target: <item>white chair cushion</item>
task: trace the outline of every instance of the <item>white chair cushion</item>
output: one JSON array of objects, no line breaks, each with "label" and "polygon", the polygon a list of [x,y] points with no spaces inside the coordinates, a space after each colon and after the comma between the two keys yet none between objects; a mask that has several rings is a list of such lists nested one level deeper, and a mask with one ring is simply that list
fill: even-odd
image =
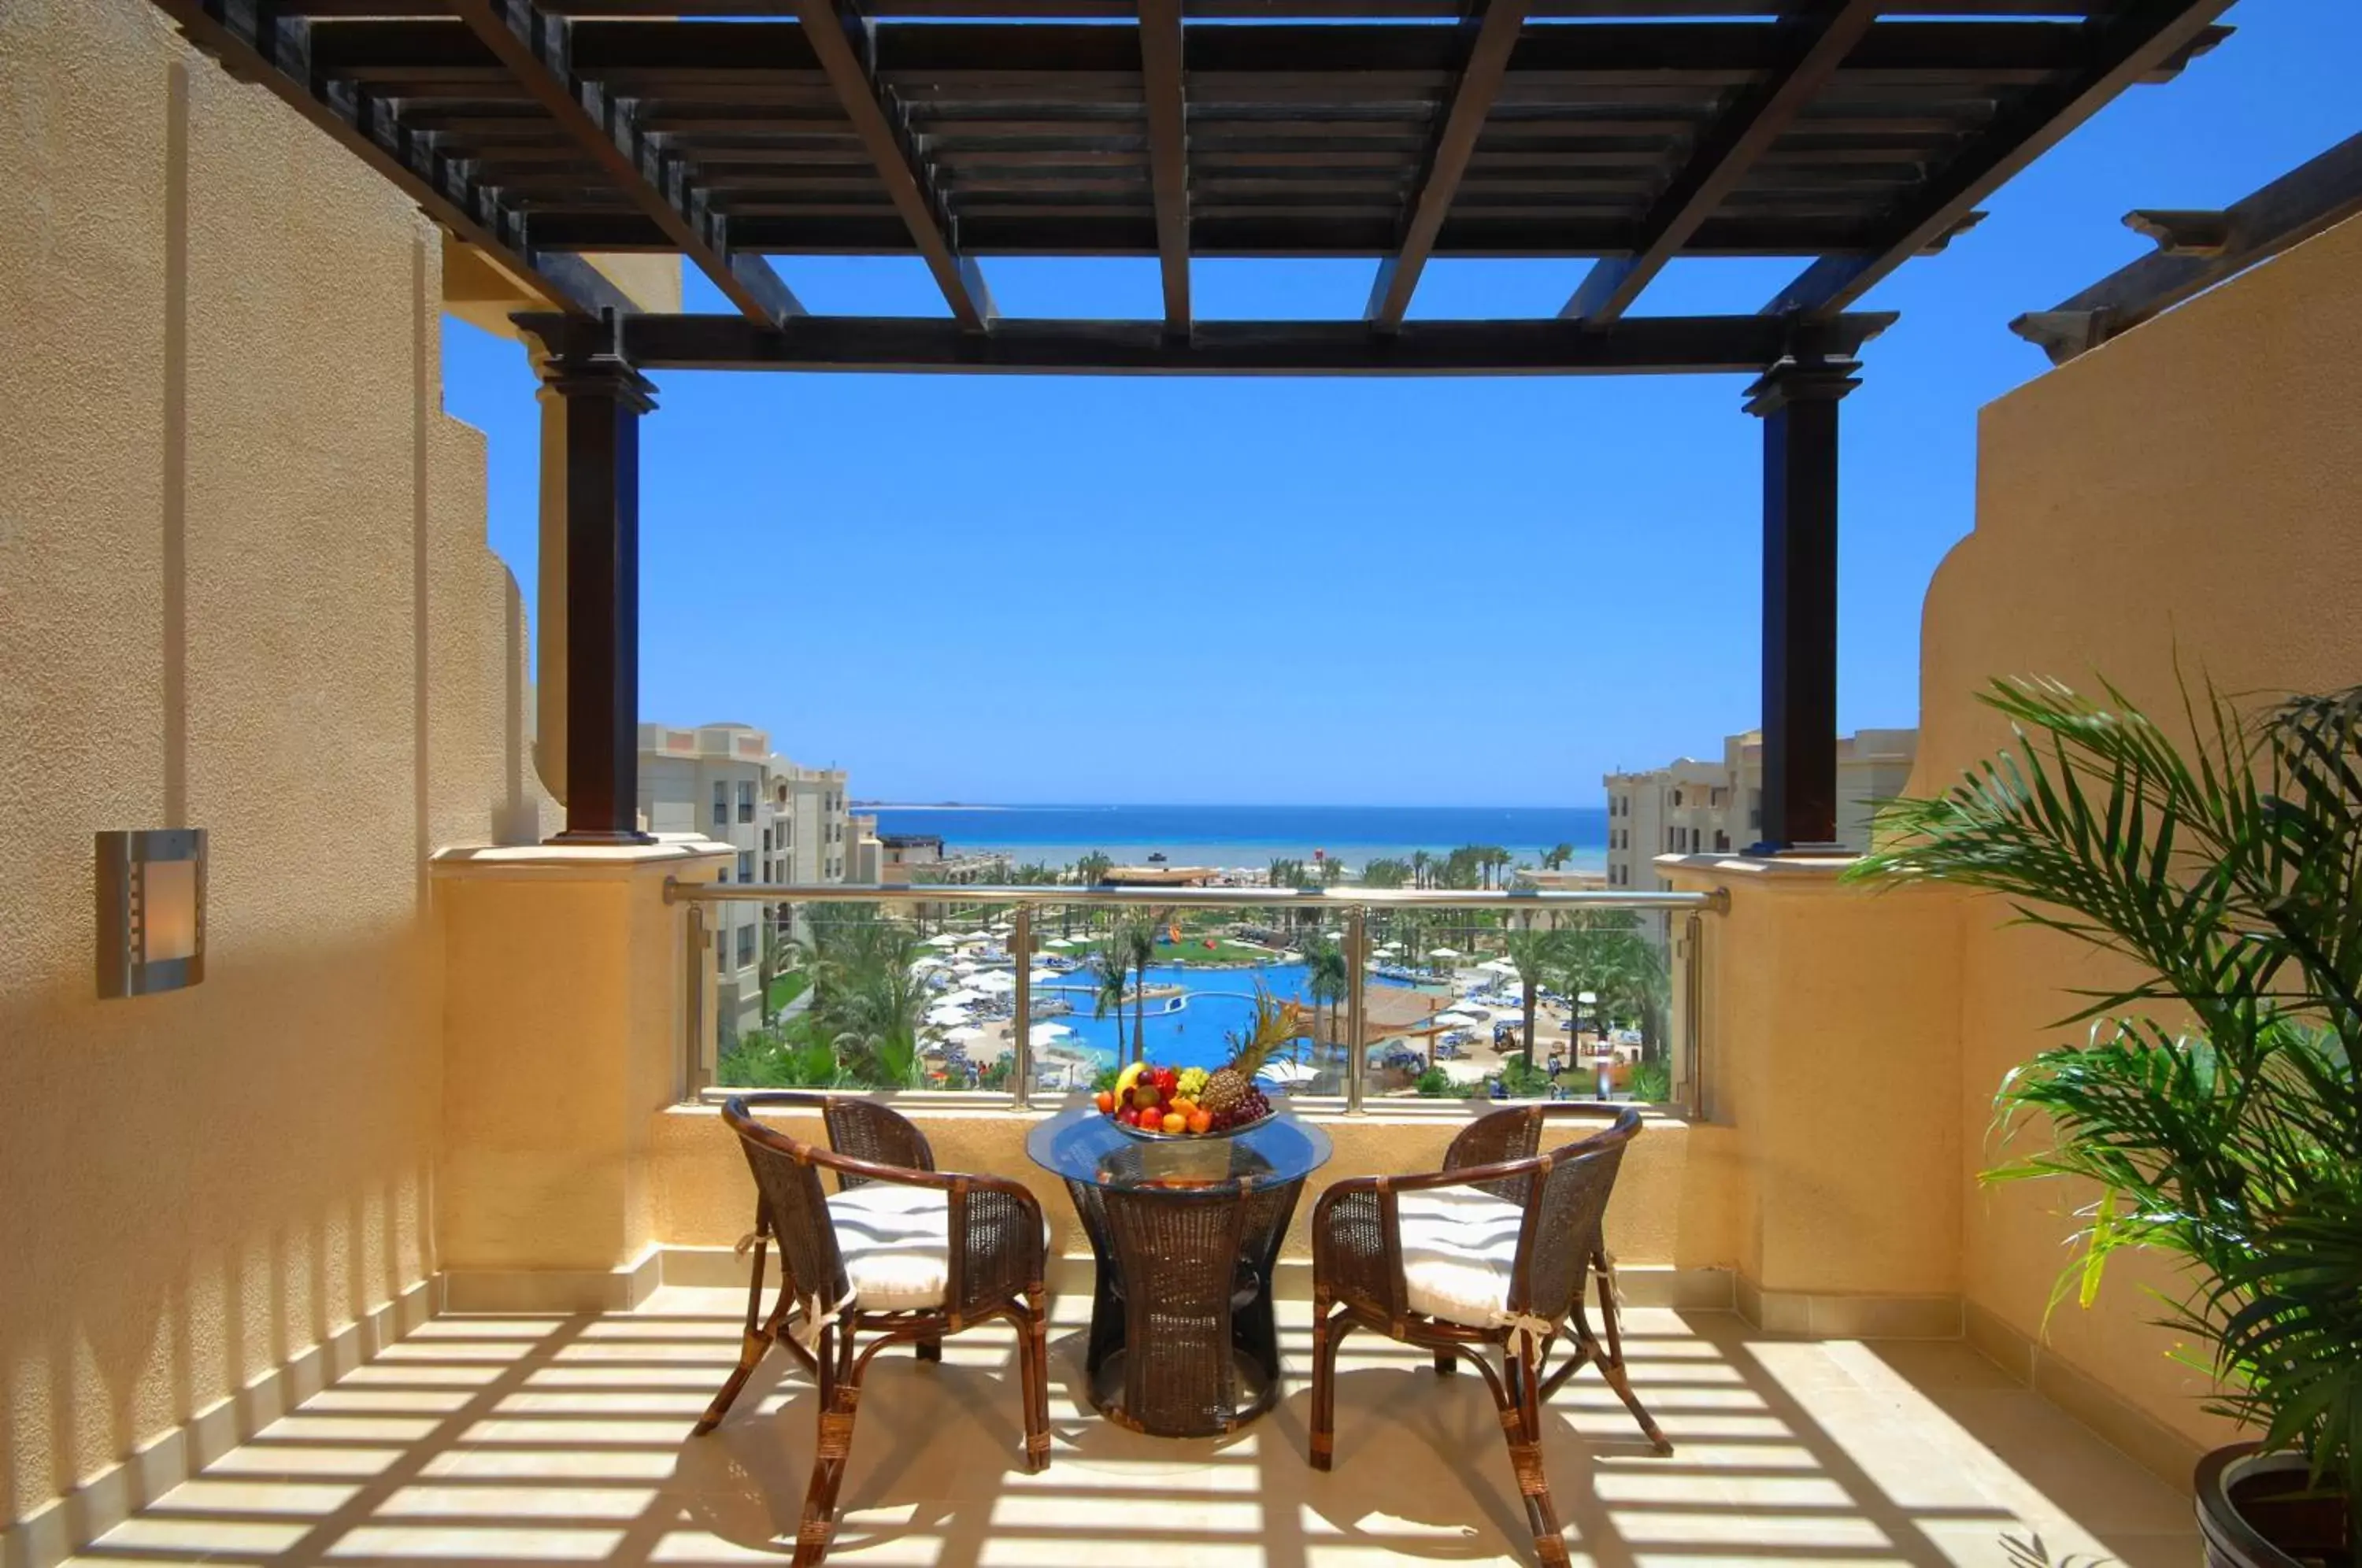
[{"label": "white chair cushion", "polygon": [[826,1198],[839,1251],[857,1305],[867,1311],[886,1311],[935,1309],[944,1305],[949,1264],[948,1194],[942,1190],[873,1182]]},{"label": "white chair cushion", "polygon": [[1408,1309],[1439,1320],[1481,1329],[1508,1321],[1507,1298],[1524,1212],[1518,1206],[1473,1187],[1446,1187],[1402,1193],[1397,1200],[1402,1262]]}]

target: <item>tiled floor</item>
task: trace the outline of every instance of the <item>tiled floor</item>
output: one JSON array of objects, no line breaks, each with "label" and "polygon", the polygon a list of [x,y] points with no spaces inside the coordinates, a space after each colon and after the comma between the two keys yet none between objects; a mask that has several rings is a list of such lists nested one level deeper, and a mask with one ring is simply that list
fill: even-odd
[{"label": "tiled floor", "polygon": [[[347,1565],[731,1564],[787,1561],[811,1454],[813,1393],[776,1356],[717,1434],[692,1440],[689,1429],[735,1355],[737,1294],[668,1289],[631,1317],[439,1319],[110,1533],[82,1560],[92,1564]],[[1678,1447],[1671,1459],[1651,1455],[1594,1374],[1578,1376],[1555,1400],[1547,1452],[1577,1564],[2025,1563],[2099,1557],[2137,1565],[2195,1562],[2186,1501],[1960,1345],[1780,1341],[1724,1314],[1628,1313],[1635,1382]],[[1122,1563],[1352,1568],[1401,1556],[1461,1563],[1522,1560],[1528,1546],[1492,1405],[1476,1377],[1435,1378],[1421,1357],[1363,1336],[1346,1342],[1335,1472],[1316,1475],[1304,1463],[1308,1391],[1296,1380],[1275,1413],[1230,1441],[1172,1442],[1130,1435],[1091,1414],[1077,1394],[1083,1297],[1062,1297],[1054,1335],[1054,1463],[1043,1475],[1021,1473],[1013,1339],[985,1330],[951,1341],[940,1367],[889,1352],[866,1390],[834,1563],[965,1568],[1097,1568]],[[1308,1306],[1282,1308],[1292,1368],[1306,1364]]]}]

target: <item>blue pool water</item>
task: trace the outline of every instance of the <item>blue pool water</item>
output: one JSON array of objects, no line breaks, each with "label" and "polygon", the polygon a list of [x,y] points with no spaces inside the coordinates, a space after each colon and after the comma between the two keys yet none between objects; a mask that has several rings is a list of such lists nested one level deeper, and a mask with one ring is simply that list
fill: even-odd
[{"label": "blue pool water", "polygon": [[[1230,1034],[1243,1033],[1253,1021],[1254,988],[1258,980],[1276,998],[1310,1003],[1302,963],[1283,963],[1246,968],[1209,968],[1173,965],[1151,965],[1147,972],[1150,987],[1178,984],[1188,988],[1180,1007],[1169,1010],[1171,1000],[1152,996],[1143,1025],[1147,1060],[1161,1065],[1218,1066],[1231,1055]],[[1042,1021],[1064,1024],[1107,1066],[1128,1060],[1133,1016],[1128,1004],[1120,1027],[1115,1018],[1094,1019],[1091,977],[1087,969],[1053,985],[1034,987],[1035,1008],[1054,996],[1073,1003],[1075,1011]],[[1392,983],[1374,977],[1368,983],[1374,987]]]}]

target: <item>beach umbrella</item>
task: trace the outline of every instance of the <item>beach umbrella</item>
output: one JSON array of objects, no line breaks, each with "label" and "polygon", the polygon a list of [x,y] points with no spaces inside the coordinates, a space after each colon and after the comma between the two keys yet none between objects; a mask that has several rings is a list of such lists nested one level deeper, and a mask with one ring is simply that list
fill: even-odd
[{"label": "beach umbrella", "polygon": [[1507,957],[1498,957],[1481,964],[1478,967],[1507,975],[1515,975],[1518,971],[1516,964]]},{"label": "beach umbrella", "polygon": [[1065,1025],[1054,1022],[1033,1024],[1029,1031],[1028,1037],[1030,1043],[1038,1046],[1054,1042],[1067,1035],[1070,1032]]},{"label": "beach umbrella", "polygon": [[985,999],[981,992],[963,987],[944,993],[937,999],[937,1006],[970,1005]]},{"label": "beach umbrella", "polygon": [[1467,1011],[1455,1010],[1433,1016],[1430,1021],[1436,1024],[1453,1027],[1468,1027],[1485,1021],[1485,1019]]},{"label": "beach umbrella", "polygon": [[1015,984],[1013,977],[1010,973],[999,971],[992,971],[977,975],[970,983],[979,991],[993,993],[1013,990]]},{"label": "beach umbrella", "polygon": [[1376,945],[1372,951],[1380,954],[1393,954],[1400,952],[1401,948],[1399,944],[1390,942]]},{"label": "beach umbrella", "polygon": [[915,973],[944,966],[946,961],[940,956],[931,954],[920,955],[910,965],[911,972]]},{"label": "beach umbrella", "polygon": [[1072,939],[1063,938],[1054,938],[1045,943],[1044,946],[1051,948],[1065,949],[1076,945]]},{"label": "beach umbrella", "polygon": [[1429,951],[1429,957],[1443,959],[1456,959],[1462,955],[1458,950],[1446,946],[1439,946]]},{"label": "beach umbrella", "polygon": [[946,1031],[945,1039],[953,1043],[964,1044],[978,1043],[988,1038],[990,1032],[978,1025],[963,1024]]},{"label": "beach umbrella", "polygon": [[927,945],[938,947],[950,947],[958,945],[960,939],[947,933],[943,933],[927,939]]},{"label": "beach umbrella", "polygon": [[1282,1060],[1267,1062],[1258,1069],[1257,1077],[1277,1085],[1286,1086],[1297,1085],[1309,1082],[1318,1076],[1316,1069],[1306,1064]]}]

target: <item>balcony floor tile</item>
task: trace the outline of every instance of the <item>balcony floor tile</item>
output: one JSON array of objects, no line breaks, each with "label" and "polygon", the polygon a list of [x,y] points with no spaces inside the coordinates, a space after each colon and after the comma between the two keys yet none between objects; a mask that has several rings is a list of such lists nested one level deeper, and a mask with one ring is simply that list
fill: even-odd
[{"label": "balcony floor tile", "polygon": [[[735,1357],[739,1293],[664,1289],[629,1316],[441,1318],[107,1534],[76,1568],[173,1562],[276,1568],[503,1568],[507,1563],[721,1568],[787,1562],[811,1462],[813,1392],[775,1357],[718,1433],[699,1441],[688,1429]],[[2145,1567],[2195,1560],[2187,1501],[1959,1343],[1801,1341],[1758,1333],[1729,1314],[1637,1310],[1627,1315],[1634,1381],[1678,1446],[1670,1459],[1651,1454],[1595,1375],[1581,1375],[1552,1403],[1548,1461],[1574,1562],[1586,1568],[1707,1568],[1711,1563],[2013,1564],[2010,1540]],[[1435,1377],[1423,1356],[1363,1335],[1349,1339],[1341,1363],[1336,1470],[1317,1475],[1304,1463],[1308,1390],[1299,1375],[1273,1414],[1227,1441],[1164,1441],[1126,1432],[1095,1416],[1080,1395],[1085,1298],[1061,1297],[1053,1333],[1053,1465],[1040,1476],[1021,1473],[1013,1337],[986,1330],[954,1340],[938,1367],[893,1351],[875,1364],[864,1396],[833,1562],[853,1568],[1369,1568],[1415,1558],[1456,1565],[1527,1562],[1521,1516],[1491,1402],[1476,1376]],[[1309,1359],[1308,1306],[1284,1304],[1283,1349],[1295,1371]]]}]

